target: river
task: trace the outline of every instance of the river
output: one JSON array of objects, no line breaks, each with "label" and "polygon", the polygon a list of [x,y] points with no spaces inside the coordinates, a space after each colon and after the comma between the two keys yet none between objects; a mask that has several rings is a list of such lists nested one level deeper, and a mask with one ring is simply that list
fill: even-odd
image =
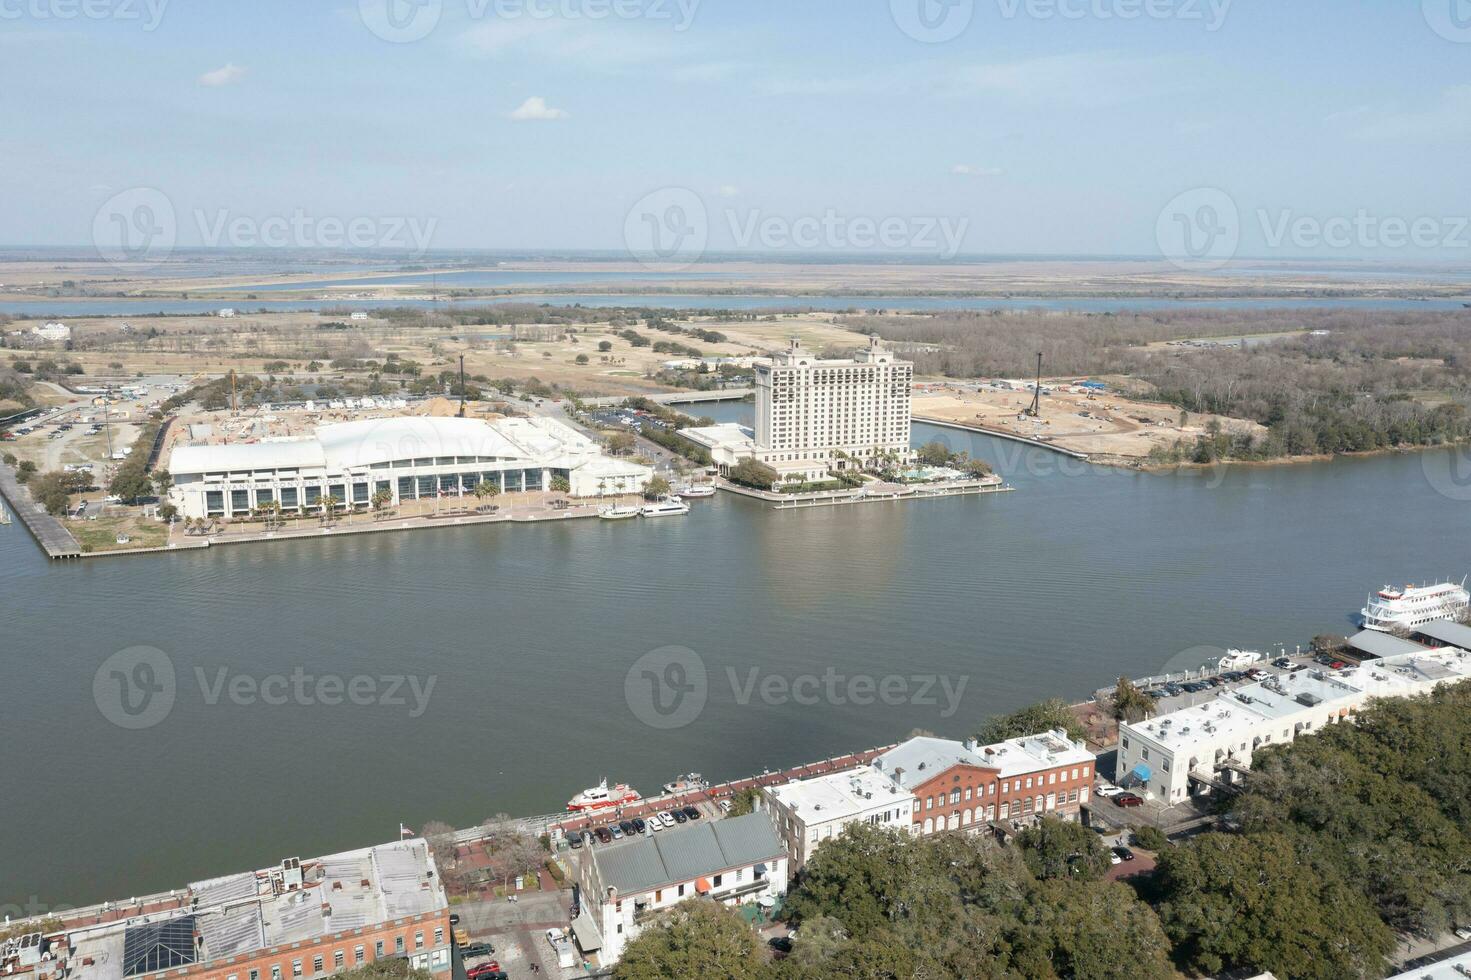
[{"label": "river", "polygon": [[[1321,631],[1345,631],[1365,592],[1390,581],[1464,574],[1467,564],[1466,492],[1449,478],[1449,457],[1413,455],[1151,475],[1091,467],[996,439],[917,425],[916,442],[938,437],[996,462],[1018,493],[777,513],[732,494],[696,502],[688,518],[465,528],[221,548],[188,554],[49,563],[18,524],[0,530],[0,678],[7,740],[0,808],[0,907],[11,914],[177,887],[197,878],[383,840],[432,818],[466,826],[496,812],[547,813],[604,774],[648,791],[690,768],[719,779],[899,739],[915,727],[961,736],[987,715],[1052,695],[1082,697],[1122,673],[1139,676],[1200,658],[1194,647],[1294,645]],[[672,644],[694,651],[706,670],[705,707],[685,728],[650,728],[637,671],[629,701],[624,684],[639,657]],[[156,649],[177,678],[171,707],[148,728],[118,727],[120,690],[103,661],[135,645]],[[890,677],[889,704],[864,705],[865,683]],[[359,684],[357,702],[332,704],[333,679]],[[750,405],[702,406],[723,419],[749,418]]]}]

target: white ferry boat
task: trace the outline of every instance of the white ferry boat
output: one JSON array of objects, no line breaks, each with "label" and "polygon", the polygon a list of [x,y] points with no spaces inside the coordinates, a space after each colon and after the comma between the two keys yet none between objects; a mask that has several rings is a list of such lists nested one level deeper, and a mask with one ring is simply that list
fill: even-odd
[{"label": "white ferry boat", "polygon": [[1361,611],[1362,623],[1365,628],[1385,632],[1416,627],[1434,621],[1455,619],[1463,613],[1471,602],[1471,595],[1464,586],[1464,578],[1461,584],[1448,582],[1423,586],[1406,585],[1403,589],[1388,586],[1370,596],[1366,605]]},{"label": "white ferry boat", "polygon": [[676,492],[681,498],[702,498],[714,496],[716,492],[715,484],[703,483],[696,484],[686,484],[679,487]]},{"label": "white ferry boat", "polygon": [[602,520],[623,520],[640,516],[641,510],[638,506],[608,506],[600,509],[597,514]]},{"label": "white ferry boat", "polygon": [[641,796],[638,792],[625,784],[618,784],[610,788],[605,777],[597,786],[586,789],[570,800],[567,805],[568,810],[576,812],[597,810],[615,807],[640,800]]},{"label": "white ferry boat", "polygon": [[687,515],[690,511],[690,506],[682,501],[679,496],[665,496],[654,502],[641,507],[641,514],[645,517],[680,516]]}]

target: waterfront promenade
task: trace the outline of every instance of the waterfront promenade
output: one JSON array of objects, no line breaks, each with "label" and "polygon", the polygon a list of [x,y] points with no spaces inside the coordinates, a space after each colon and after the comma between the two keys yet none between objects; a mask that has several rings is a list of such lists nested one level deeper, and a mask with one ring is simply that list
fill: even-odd
[{"label": "waterfront promenade", "polygon": [[15,478],[15,473],[9,465],[0,464],[0,493],[4,496],[15,519],[25,526],[48,556],[53,559],[61,559],[82,557],[82,549],[60,521],[48,514],[37,505],[29,493]]}]

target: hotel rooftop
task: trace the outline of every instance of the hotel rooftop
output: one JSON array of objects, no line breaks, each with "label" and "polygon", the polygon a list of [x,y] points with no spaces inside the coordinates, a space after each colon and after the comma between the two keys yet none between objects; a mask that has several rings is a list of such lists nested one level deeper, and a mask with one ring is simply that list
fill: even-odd
[{"label": "hotel rooftop", "polygon": [[810,822],[812,814],[821,813],[821,820],[835,820],[891,805],[897,806],[912,800],[909,793],[899,788],[886,776],[874,769],[862,768],[856,770],[834,773],[770,788],[765,791],[776,800],[800,814]]}]

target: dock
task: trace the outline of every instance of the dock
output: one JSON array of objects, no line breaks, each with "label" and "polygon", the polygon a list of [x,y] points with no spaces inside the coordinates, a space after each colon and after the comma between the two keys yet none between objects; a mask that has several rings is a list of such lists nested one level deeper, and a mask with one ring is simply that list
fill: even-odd
[{"label": "dock", "polygon": [[970,432],[1021,443],[1083,461],[1089,460],[1089,454],[1068,449],[1037,439],[998,429],[971,423],[961,423],[949,420],[914,414],[911,418],[913,422]]},{"label": "dock", "polygon": [[[15,478],[15,474],[11,467],[0,463],[0,495],[8,504],[15,517],[24,525],[47,555],[53,559],[80,558],[83,553],[76,540],[58,519],[46,513],[33,501],[29,493]],[[0,512],[4,511],[4,507],[0,505]]]},{"label": "dock", "polygon": [[927,485],[908,485],[886,484],[879,488],[867,487],[837,490],[826,490],[807,493],[784,493],[761,490],[734,483],[724,478],[717,478],[716,483],[721,490],[769,503],[775,510],[789,510],[871,503],[918,500],[954,496],[1012,492],[1016,488],[1001,482],[989,482],[977,480]]}]

